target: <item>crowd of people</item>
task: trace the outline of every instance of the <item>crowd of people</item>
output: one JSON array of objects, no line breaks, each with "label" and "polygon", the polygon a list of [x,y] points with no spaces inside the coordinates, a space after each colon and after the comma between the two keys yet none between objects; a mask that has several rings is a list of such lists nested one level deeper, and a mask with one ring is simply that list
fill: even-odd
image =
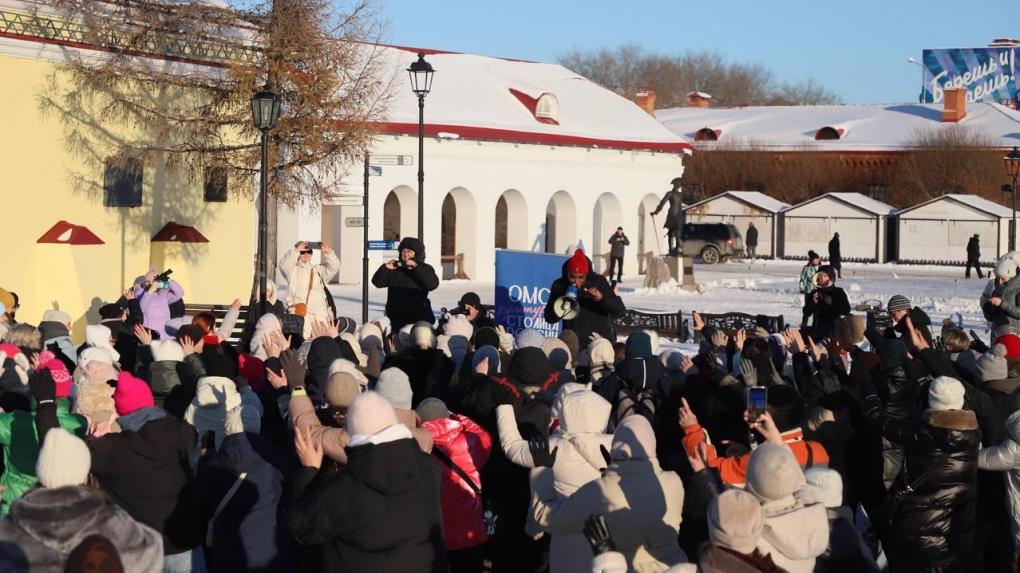
[{"label": "crowd of people", "polygon": [[363,324],[335,314],[320,287],[335,266],[330,252],[323,266],[312,265],[304,242],[287,255],[288,295],[279,301],[272,285],[266,314],[250,317],[254,329],[238,343],[229,341],[241,304],[221,319],[212,314],[181,315],[183,288],[150,270],[85,328],[84,345],[74,346],[72,317],[54,309],[37,318],[18,316],[18,299],[0,288],[0,446],[3,452],[0,571],[134,571],[531,572],[675,572],[944,571],[1016,571],[1020,539],[1020,371],[1020,281],[1013,258],[1001,260],[982,301],[992,336],[987,341],[947,323],[933,327],[927,314],[900,294],[887,301],[892,325],[881,330],[851,312],[847,294],[837,287],[838,271],[811,261],[805,269],[805,319],[800,328],[725,331],[692,315],[698,348],[690,353],[664,347],[655,331],[637,331],[618,341],[611,320],[625,310],[617,293],[580,250],[566,262],[549,301],[575,296],[577,309],[567,317],[547,309],[548,322],[564,326],[557,338],[527,328],[512,334],[493,324],[476,293],[465,293],[456,309],[436,318],[427,294],[439,283],[419,240],[404,238],[398,259],[381,266],[372,283],[389,291],[385,316]]}]

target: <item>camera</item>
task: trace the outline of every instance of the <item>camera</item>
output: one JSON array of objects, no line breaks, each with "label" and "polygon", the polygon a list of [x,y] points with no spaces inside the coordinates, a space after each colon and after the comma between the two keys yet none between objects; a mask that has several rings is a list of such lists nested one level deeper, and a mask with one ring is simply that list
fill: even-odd
[{"label": "camera", "polygon": [[169,288],[169,276],[173,273],[173,269],[166,269],[163,273],[159,274],[154,277],[153,282],[158,286],[156,287],[164,289]]}]

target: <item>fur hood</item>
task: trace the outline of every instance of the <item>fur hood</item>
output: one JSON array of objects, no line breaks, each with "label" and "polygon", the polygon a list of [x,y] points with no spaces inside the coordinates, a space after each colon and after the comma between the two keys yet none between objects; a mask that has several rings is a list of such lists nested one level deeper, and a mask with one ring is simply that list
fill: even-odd
[{"label": "fur hood", "polygon": [[924,411],[924,421],[929,425],[938,428],[961,431],[970,431],[977,430],[979,426],[974,412],[969,410],[944,410],[940,411],[930,410]]}]

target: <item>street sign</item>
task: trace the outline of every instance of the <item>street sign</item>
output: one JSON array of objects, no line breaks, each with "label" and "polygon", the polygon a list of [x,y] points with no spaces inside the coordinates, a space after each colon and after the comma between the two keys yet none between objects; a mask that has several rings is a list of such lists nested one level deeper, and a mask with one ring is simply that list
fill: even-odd
[{"label": "street sign", "polygon": [[363,197],[359,195],[342,195],[335,198],[334,199],[332,204],[338,206],[363,206]]},{"label": "street sign", "polygon": [[364,217],[346,217],[344,223],[346,227],[365,227],[365,221]]},{"label": "street sign", "polygon": [[376,165],[393,165],[408,166],[413,165],[413,156],[409,155],[383,155],[369,154],[369,163]]},{"label": "street sign", "polygon": [[369,240],[367,243],[367,250],[379,250],[383,251],[390,250],[396,250],[399,244],[399,241]]},{"label": "street sign", "polygon": [[377,165],[369,165],[369,176],[381,176],[383,172],[382,167]]}]

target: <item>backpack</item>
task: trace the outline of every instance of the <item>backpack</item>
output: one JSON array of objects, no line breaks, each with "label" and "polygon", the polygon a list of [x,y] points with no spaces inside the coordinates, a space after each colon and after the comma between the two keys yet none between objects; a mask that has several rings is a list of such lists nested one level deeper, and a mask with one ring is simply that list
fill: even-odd
[{"label": "backpack", "polygon": [[654,425],[656,418],[656,412],[662,401],[662,395],[651,387],[635,389],[624,382],[618,390],[614,401],[615,405],[611,422],[614,430],[626,416],[635,415],[643,415]]}]

